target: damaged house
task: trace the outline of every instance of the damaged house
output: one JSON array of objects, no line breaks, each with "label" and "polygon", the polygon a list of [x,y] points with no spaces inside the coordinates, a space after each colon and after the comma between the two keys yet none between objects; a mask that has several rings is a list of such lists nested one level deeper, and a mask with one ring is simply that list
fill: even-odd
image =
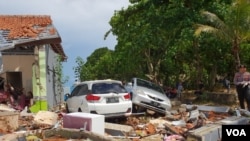
[{"label": "damaged house", "polygon": [[62,84],[56,80],[59,76],[56,69],[60,63],[66,61],[67,57],[64,52],[63,48],[61,44],[61,38],[55,27],[53,25],[50,16],[46,15],[0,15],[0,45],[1,59],[0,63],[1,68],[0,70],[1,84],[11,84],[15,88],[24,90],[25,93],[30,91],[34,94],[35,105],[32,105],[38,110],[46,110],[51,108],[55,106],[61,102],[62,97],[60,93],[62,90]]}]

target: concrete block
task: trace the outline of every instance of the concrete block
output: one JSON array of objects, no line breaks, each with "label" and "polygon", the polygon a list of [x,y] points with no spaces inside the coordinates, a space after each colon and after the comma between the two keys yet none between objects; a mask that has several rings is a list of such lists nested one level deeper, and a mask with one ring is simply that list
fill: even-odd
[{"label": "concrete block", "polygon": [[7,135],[0,136],[0,140],[3,141],[20,141],[18,139],[18,135],[16,134],[5,134]]},{"label": "concrete block", "polygon": [[182,104],[181,101],[177,100],[172,100],[171,103],[172,106],[178,106]]},{"label": "concrete block", "polygon": [[187,109],[183,107],[179,107],[181,108],[178,108],[178,110],[181,114],[182,113],[187,111]]},{"label": "concrete block", "polygon": [[188,131],[187,141],[217,141],[221,139],[222,131],[221,131],[222,126],[217,124],[208,124],[206,125],[201,127],[190,131]]},{"label": "concrete block", "polygon": [[34,120],[34,121],[36,124],[40,124],[51,125],[51,126],[56,124],[56,123],[58,119],[58,115],[56,113],[48,111],[40,111],[35,115]]},{"label": "concrete block", "polygon": [[86,140],[97,141],[113,141],[113,139],[106,136],[102,135],[92,132],[90,132],[86,130],[73,129],[67,128],[62,128],[60,129],[51,129],[43,131],[43,139],[47,139],[46,138],[49,140],[48,138],[55,136],[59,136],[68,139],[68,141],[74,139],[72,140],[76,139],[79,140],[84,139],[84,141]]},{"label": "concrete block", "polygon": [[4,104],[0,104],[0,111],[9,111],[13,112],[17,110],[14,109],[9,107],[8,105]]},{"label": "concrete block", "polygon": [[0,137],[0,141],[40,141],[45,140],[50,141],[54,141],[57,139],[49,139],[52,137],[59,137],[66,138],[61,140],[80,140],[103,141],[113,141],[113,139],[108,137],[91,132],[84,130],[86,131],[84,131],[77,129],[72,129],[62,128],[60,129],[56,129],[40,130],[24,131],[20,131],[8,134],[2,135]]},{"label": "concrete block", "polygon": [[126,133],[130,132],[134,130],[132,126],[118,124],[112,123],[107,123],[106,121],[105,125],[105,129],[120,130],[118,131],[126,132]]},{"label": "concrete block", "polygon": [[0,130],[3,132],[8,132],[12,131],[11,132],[16,130],[19,126],[18,122],[19,118],[19,113],[17,112],[12,112],[7,111],[3,112],[0,112]]},{"label": "concrete block", "polygon": [[103,135],[104,135],[104,119],[105,119],[104,115],[92,114],[88,113],[76,112],[74,113],[70,113],[63,116],[63,126],[64,128],[68,128],[81,129],[89,131]]},{"label": "concrete block", "polygon": [[187,109],[190,109],[195,106],[199,109],[197,110],[206,111],[212,111],[222,113],[228,113],[230,109],[230,107],[226,106],[213,106],[199,105],[187,105]]},{"label": "concrete block", "polygon": [[225,125],[245,125],[249,124],[249,118],[241,116],[240,117],[236,116],[230,116],[232,117],[228,117],[222,120],[218,121],[218,123]]}]

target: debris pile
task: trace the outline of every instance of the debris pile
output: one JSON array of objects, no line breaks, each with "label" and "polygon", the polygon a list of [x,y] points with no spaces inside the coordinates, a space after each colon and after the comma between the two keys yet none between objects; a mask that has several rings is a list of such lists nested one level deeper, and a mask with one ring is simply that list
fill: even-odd
[{"label": "debris pile", "polygon": [[[64,113],[63,110],[56,112],[44,111],[40,111],[36,114],[25,111],[16,111],[5,105],[0,105],[0,118],[5,120],[16,119],[10,116],[16,116],[18,113],[18,123],[14,124],[2,125],[12,122],[0,122],[0,140],[7,140],[16,141],[9,138],[23,138],[32,140],[37,139],[45,139],[48,141],[57,140],[80,139],[92,139],[111,140],[122,141],[120,140],[144,141],[149,140],[170,141],[174,140],[179,141],[187,140],[192,133],[192,137],[196,129],[204,128],[208,125],[217,125],[215,127],[219,129],[221,124],[249,124],[250,113],[245,110],[239,110],[241,114],[237,116],[235,110],[228,107],[198,106],[200,105],[182,105],[177,109],[167,112],[165,116],[154,117],[152,115],[134,116],[127,117],[124,122],[116,123],[111,123],[105,122],[104,129],[105,127],[105,135],[96,134],[87,130],[77,129],[69,129],[63,127],[63,117],[68,113]],[[13,114],[2,114],[7,112]],[[193,141],[198,141],[198,139]],[[7,127],[9,128],[2,128]]]},{"label": "debris pile", "polygon": [[136,136],[140,138],[141,139],[152,135],[159,134],[163,139],[167,140],[175,138],[179,140],[183,140],[187,137],[188,133],[188,131],[201,127],[207,124],[211,124],[223,119],[224,119],[230,116],[231,115],[227,112],[219,113],[220,112],[217,113],[213,111],[200,111],[197,106],[193,106],[190,108],[188,108],[184,105],[177,109],[178,110],[173,110],[167,113],[164,117],[160,117],[153,119],[150,116],[149,118],[143,117],[128,117],[126,122],[125,124],[129,125],[134,128],[134,132],[130,133],[130,136]]}]

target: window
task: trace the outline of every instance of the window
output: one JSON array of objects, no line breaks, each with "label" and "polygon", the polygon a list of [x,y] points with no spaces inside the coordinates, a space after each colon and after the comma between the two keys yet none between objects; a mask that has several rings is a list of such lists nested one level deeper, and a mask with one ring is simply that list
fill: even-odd
[{"label": "window", "polygon": [[137,79],[137,85],[139,86],[148,88],[159,92],[164,94],[164,93],[161,87],[158,85],[154,83],[147,81],[139,79]]},{"label": "window", "polygon": [[76,86],[72,92],[71,96],[77,96],[84,95],[88,93],[88,88],[87,84],[84,84]]},{"label": "window", "polygon": [[73,90],[71,94],[71,97],[76,96],[80,90],[81,86],[79,85],[77,86],[73,89]]},{"label": "window", "polygon": [[95,94],[113,93],[111,92],[115,93],[125,93],[127,92],[125,88],[119,83],[95,83],[97,84],[93,84],[92,87],[92,92]]},{"label": "window", "polygon": [[84,95],[88,94],[89,90],[88,92],[88,88],[87,84],[85,84],[81,86],[79,91],[77,95],[78,96]]}]

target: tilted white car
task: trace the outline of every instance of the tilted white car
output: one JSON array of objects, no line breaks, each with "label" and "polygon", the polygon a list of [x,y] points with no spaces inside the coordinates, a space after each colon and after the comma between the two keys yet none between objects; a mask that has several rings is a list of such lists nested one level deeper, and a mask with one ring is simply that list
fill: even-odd
[{"label": "tilted white car", "polygon": [[136,108],[137,107],[148,109],[164,114],[166,113],[166,111],[170,110],[172,106],[171,107],[171,102],[169,98],[167,97],[162,88],[158,85],[149,81],[143,79],[137,78],[133,78],[131,82],[126,85],[126,88],[131,94],[133,105],[133,110],[135,110],[135,112],[138,112]]},{"label": "tilted white car", "polygon": [[89,81],[81,82],[78,84],[76,86],[73,90],[71,94],[67,96],[66,103],[66,108],[67,112],[83,112],[103,115],[106,117],[128,116],[132,114],[132,104],[130,95],[127,91],[122,84],[122,82],[117,80],[92,80],[94,81]]}]

